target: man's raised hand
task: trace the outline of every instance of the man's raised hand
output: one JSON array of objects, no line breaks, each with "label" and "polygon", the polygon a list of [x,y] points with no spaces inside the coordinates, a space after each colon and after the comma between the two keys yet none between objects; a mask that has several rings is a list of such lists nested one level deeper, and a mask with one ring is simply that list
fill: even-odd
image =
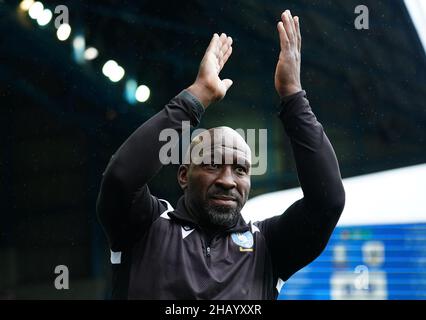
[{"label": "man's raised hand", "polygon": [[280,48],[281,48],[275,74],[275,87],[277,92],[281,98],[298,92],[302,90],[300,78],[301,54],[301,35],[300,31],[299,18],[296,16],[293,18],[289,10],[287,10],[281,14],[281,20],[277,25],[280,43]]},{"label": "man's raised hand", "polygon": [[187,90],[198,98],[205,108],[211,103],[222,99],[232,84],[232,80],[226,79],[221,80],[219,76],[220,72],[232,53],[232,38],[223,33],[219,36],[215,32],[209,45],[201,62],[196,80]]}]

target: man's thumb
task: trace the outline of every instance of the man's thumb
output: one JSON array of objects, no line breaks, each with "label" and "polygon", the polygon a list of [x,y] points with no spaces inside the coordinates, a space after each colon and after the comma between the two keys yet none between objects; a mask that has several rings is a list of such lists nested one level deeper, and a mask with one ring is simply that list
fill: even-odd
[{"label": "man's thumb", "polygon": [[222,81],[222,82],[225,86],[226,90],[227,90],[232,86],[233,82],[231,79],[225,79],[223,80]]}]

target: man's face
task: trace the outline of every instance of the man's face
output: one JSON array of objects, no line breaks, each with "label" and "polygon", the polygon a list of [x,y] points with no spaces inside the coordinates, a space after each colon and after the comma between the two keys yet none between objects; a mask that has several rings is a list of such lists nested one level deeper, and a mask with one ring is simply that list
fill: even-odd
[{"label": "man's face", "polygon": [[251,150],[243,138],[234,130],[228,127],[217,127],[202,132],[192,140],[186,156],[190,164],[180,166],[178,174],[178,180],[185,193],[185,202],[190,213],[198,219],[199,223],[207,227],[216,227],[223,228],[230,227],[237,222],[242,208],[247,200],[250,189],[250,176]]},{"label": "man's face", "polygon": [[200,219],[202,223],[220,227],[229,227],[236,223],[242,208],[247,201],[250,189],[250,177],[249,172],[250,168],[248,163],[240,164],[243,161],[238,161],[236,154],[232,164],[202,164],[198,165],[192,164],[186,166],[180,169],[179,180],[183,177],[186,181],[184,188],[187,204],[192,212]]}]

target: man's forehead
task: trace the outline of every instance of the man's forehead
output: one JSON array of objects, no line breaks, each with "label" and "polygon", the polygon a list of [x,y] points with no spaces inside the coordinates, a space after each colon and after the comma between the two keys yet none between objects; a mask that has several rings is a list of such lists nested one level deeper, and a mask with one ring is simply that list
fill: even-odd
[{"label": "man's forehead", "polygon": [[213,163],[217,164],[221,163],[230,164],[236,163],[251,166],[251,152],[250,148],[242,137],[233,129],[226,127],[219,127],[217,128],[213,128],[202,132],[193,139],[191,143],[191,162],[195,161],[197,163]]},{"label": "man's forehead", "polygon": [[213,128],[202,132],[195,137],[192,142],[195,144],[202,143],[207,145],[210,144],[213,146],[223,146],[232,148],[242,150],[250,149],[246,142],[238,132],[228,127],[216,127],[218,128]]},{"label": "man's forehead", "polygon": [[248,154],[242,150],[237,149],[224,146],[217,146],[213,148],[207,148],[200,150],[199,156],[203,158],[203,163],[206,163],[205,160],[211,161],[208,163],[219,164],[239,164],[248,166],[252,165]]}]

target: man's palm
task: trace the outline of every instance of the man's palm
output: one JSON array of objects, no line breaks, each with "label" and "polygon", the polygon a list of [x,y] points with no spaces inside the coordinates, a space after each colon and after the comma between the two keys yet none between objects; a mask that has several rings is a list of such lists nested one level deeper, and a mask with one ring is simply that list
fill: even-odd
[{"label": "man's palm", "polygon": [[285,97],[301,90],[300,75],[301,53],[301,37],[299,21],[298,17],[292,17],[290,11],[286,10],[281,16],[281,20],[277,25],[279,36],[281,49],[275,73],[275,87],[280,97]]},{"label": "man's palm", "polygon": [[223,98],[229,88],[232,84],[232,80],[228,79],[221,80],[219,76],[220,72],[227,61],[232,52],[232,38],[222,33],[220,37],[215,33],[206,51],[200,66],[197,77],[197,81],[204,85],[212,94],[213,100],[219,100]]}]

